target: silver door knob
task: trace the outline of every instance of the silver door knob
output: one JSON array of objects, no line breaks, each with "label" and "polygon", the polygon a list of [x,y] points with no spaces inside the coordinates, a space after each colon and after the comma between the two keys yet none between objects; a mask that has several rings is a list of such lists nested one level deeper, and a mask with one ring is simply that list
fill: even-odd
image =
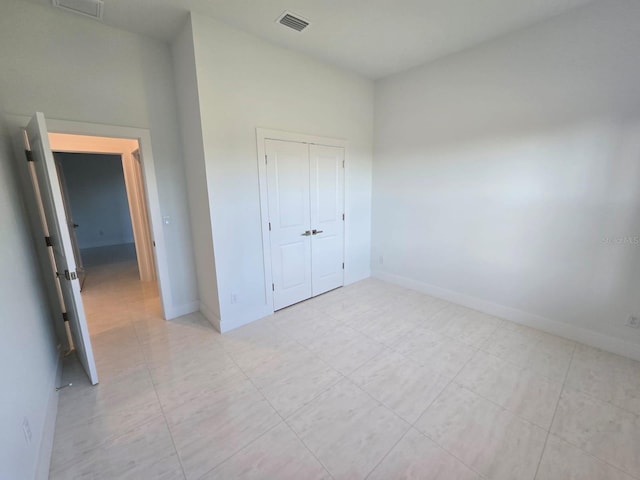
[{"label": "silver door knob", "polygon": [[302,236],[308,236],[312,235],[312,232],[308,230],[306,231],[305,232],[300,235]]},{"label": "silver door knob", "polygon": [[323,230],[319,230],[313,229],[312,232],[313,236],[314,235],[318,234],[323,233]]}]

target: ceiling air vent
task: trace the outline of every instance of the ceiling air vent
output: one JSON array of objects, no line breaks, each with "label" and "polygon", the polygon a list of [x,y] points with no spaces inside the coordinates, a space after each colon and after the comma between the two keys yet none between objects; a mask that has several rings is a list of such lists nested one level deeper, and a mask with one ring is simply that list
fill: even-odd
[{"label": "ceiling air vent", "polygon": [[53,5],[70,12],[79,14],[93,18],[98,20],[102,20],[103,10],[103,0],[52,0]]},{"label": "ceiling air vent", "polygon": [[276,21],[280,24],[300,32],[309,26],[310,22],[304,19],[299,16],[295,15],[290,12],[285,11]]}]

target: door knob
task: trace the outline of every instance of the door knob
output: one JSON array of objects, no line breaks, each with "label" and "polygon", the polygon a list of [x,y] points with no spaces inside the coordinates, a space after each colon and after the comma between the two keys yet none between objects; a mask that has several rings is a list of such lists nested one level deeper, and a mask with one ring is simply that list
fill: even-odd
[{"label": "door knob", "polygon": [[314,235],[318,234],[323,233],[323,230],[319,230],[313,229],[312,232],[313,236]]},{"label": "door knob", "polygon": [[300,235],[302,236],[308,236],[312,235],[312,232],[308,230],[306,231],[305,232]]}]

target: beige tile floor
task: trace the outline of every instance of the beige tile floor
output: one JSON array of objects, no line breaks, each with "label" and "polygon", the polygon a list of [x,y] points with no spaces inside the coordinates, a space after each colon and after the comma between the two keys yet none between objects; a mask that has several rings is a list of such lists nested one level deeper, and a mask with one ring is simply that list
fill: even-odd
[{"label": "beige tile floor", "polygon": [[198,313],[168,323],[160,319],[156,293],[135,280],[134,269],[119,265],[94,276],[85,293],[101,384],[91,388],[72,359],[65,364],[64,377],[75,385],[61,392],[51,472],[51,479],[93,478],[118,479],[392,479],[599,480],[640,479],[640,363],[375,280],[366,280],[297,305],[221,337]]}]

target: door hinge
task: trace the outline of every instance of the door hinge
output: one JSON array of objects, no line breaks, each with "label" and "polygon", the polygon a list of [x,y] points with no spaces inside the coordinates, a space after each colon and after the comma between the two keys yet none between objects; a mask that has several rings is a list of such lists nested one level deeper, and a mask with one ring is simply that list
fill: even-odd
[{"label": "door hinge", "polygon": [[343,160],[342,165],[343,168],[345,168],[345,160]]},{"label": "door hinge", "polygon": [[33,162],[33,156],[31,150],[25,150],[26,161],[27,160],[29,162]]},{"label": "door hinge", "polygon": [[265,155],[265,164],[269,163],[268,162],[268,159],[266,153]]},{"label": "door hinge", "polygon": [[52,240],[50,236],[45,236],[45,242],[47,247],[52,247],[53,245]]},{"label": "door hinge", "polygon": [[343,212],[342,217],[343,222],[345,219],[345,215]]},{"label": "door hinge", "polygon": [[63,322],[68,322],[68,314],[65,312],[62,313]]},{"label": "door hinge", "polygon": [[270,221],[268,224],[269,230],[270,232],[272,230]]},{"label": "door hinge", "polygon": [[344,271],[345,266],[344,261],[342,264],[342,268]]},{"label": "door hinge", "polygon": [[273,282],[272,285],[272,291],[275,291],[275,286]]},{"label": "door hinge", "polygon": [[63,277],[67,280],[76,280],[77,278],[77,273],[74,271],[65,270],[62,274],[56,271],[56,275],[59,277]]}]

